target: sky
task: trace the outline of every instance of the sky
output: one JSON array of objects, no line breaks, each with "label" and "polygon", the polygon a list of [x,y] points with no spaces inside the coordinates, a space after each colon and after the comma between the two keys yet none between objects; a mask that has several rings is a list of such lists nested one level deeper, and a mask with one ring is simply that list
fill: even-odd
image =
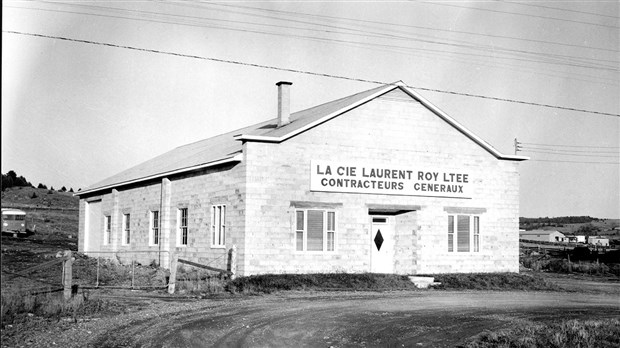
[{"label": "sky", "polygon": [[79,190],[176,147],[276,117],[277,81],[290,81],[292,112],[376,87],[376,82],[390,83],[401,80],[502,153],[515,154],[515,138],[520,143],[518,154],[532,158],[520,164],[520,217],[588,215],[600,218],[620,218],[620,110],[619,1],[164,1],[10,1],[2,1],[2,174],[12,170],[36,184]]}]

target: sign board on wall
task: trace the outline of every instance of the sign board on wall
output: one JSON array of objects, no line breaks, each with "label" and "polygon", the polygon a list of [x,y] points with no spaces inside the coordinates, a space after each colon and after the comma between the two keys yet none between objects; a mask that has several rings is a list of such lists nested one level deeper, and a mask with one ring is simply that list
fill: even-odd
[{"label": "sign board on wall", "polygon": [[401,166],[386,164],[352,163],[346,163],[338,161],[321,161],[311,160],[310,191],[377,194],[445,197],[464,198],[471,198],[473,192],[470,173],[460,170],[446,170],[430,167]]}]

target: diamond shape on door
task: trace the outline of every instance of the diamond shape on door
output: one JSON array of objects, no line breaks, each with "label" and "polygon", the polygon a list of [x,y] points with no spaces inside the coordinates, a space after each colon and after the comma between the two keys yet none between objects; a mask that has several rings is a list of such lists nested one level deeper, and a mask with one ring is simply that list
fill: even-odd
[{"label": "diamond shape on door", "polygon": [[382,245],[384,240],[383,238],[380,230],[379,229],[374,239],[374,242],[377,247],[378,250],[380,250],[381,246]]}]

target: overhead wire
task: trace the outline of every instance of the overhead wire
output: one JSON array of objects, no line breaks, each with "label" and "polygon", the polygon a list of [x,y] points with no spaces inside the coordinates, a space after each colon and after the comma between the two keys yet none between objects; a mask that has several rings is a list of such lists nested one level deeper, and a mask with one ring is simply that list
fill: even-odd
[{"label": "overhead wire", "polygon": [[[281,32],[276,33],[254,30],[208,25],[173,22],[150,19],[128,17],[124,17],[112,15],[61,10],[30,8],[14,7],[25,9],[81,14],[104,17],[146,21],[157,23],[162,23],[211,28],[261,34],[300,38],[305,40],[331,42],[341,45],[351,45],[358,47],[365,48],[363,45],[377,47],[385,51],[392,51],[396,49],[433,52],[440,55],[448,53],[444,51],[417,47],[410,47],[362,42],[343,40],[337,40],[326,38],[303,35],[285,34]],[[586,82],[596,82],[588,79],[595,78],[600,83],[615,85],[615,79],[585,75],[576,72],[569,78]],[[495,58],[504,59],[509,59],[513,61],[538,62],[546,62],[538,60],[503,57],[496,56]],[[476,57],[489,58],[488,55],[460,52],[449,52],[453,54],[467,55]],[[505,63],[493,62],[497,67],[501,68],[501,64],[515,67],[515,65]],[[166,15],[161,13],[145,11],[139,11],[151,14],[162,15]],[[596,69],[596,66],[586,66],[574,64],[569,65],[592,68]],[[308,28],[295,28],[302,30],[318,30]],[[257,25],[269,25],[261,23],[246,23]],[[518,69],[528,69],[522,66],[516,65]],[[586,80],[576,78],[574,76],[586,77]],[[558,76],[553,74],[543,73],[544,75],[553,76]],[[548,64],[557,64],[560,62],[553,62],[549,61]],[[603,66],[602,69],[609,69],[612,67],[608,67]],[[133,10],[121,9],[116,10],[127,11]],[[189,16],[194,18],[203,19],[205,18]],[[88,5],[72,5],[75,6],[90,6]],[[38,1],[45,3],[51,3],[46,1]],[[346,30],[352,30],[349,28],[343,28]],[[451,59],[448,56],[443,59]],[[484,64],[477,61],[476,64]],[[108,10],[115,8],[104,8]],[[13,6],[4,6],[8,8]],[[212,20],[220,20],[218,19],[209,19]],[[59,2],[51,2],[56,4]],[[353,33],[345,33],[350,35]]]},{"label": "overhead wire", "polygon": [[518,146],[519,150],[520,149],[539,150],[546,151],[550,151],[556,153],[560,153],[560,154],[564,153],[568,154],[573,153],[578,153],[599,154],[615,154],[620,155],[620,151],[611,151],[589,150],[572,150],[558,149],[546,147],[535,147],[519,145]]},{"label": "overhead wire", "polygon": [[581,24],[616,29],[620,29],[620,27],[611,25],[580,21],[575,20],[571,20],[563,18],[552,17],[529,14],[514,12],[505,11],[489,9],[485,8],[471,7],[466,6],[449,4],[440,2],[426,2],[425,3],[442,6],[458,8],[464,8],[470,10],[487,11],[485,12],[499,13],[517,16],[521,16],[553,20],[567,22],[577,24]]},{"label": "overhead wire", "polygon": [[531,159],[527,161],[546,162],[566,163],[574,163],[593,164],[620,164],[620,162],[614,162],[594,161],[577,161],[561,160],[557,160]]},{"label": "overhead wire", "polygon": [[[599,67],[617,71],[617,65],[620,63],[616,60],[612,60],[585,58],[570,56],[519,50],[510,49],[494,46],[490,46],[475,44],[470,44],[466,45],[455,43],[451,43],[439,42],[435,40],[422,40],[409,36],[405,37],[397,36],[393,34],[381,34],[392,38],[408,40],[420,41],[433,44],[442,45],[446,45],[469,48],[478,50],[483,49],[494,54],[501,52],[511,52],[515,54],[519,54],[536,55],[546,57],[550,59],[560,59],[564,58],[573,60],[577,63],[587,64],[592,62],[594,60],[605,62],[614,63],[616,66],[606,66],[602,65]],[[201,3],[207,5],[223,6],[248,9],[260,10],[258,8],[210,3],[207,4]],[[230,12],[239,14],[265,17],[255,14],[251,14],[231,11]],[[193,4],[191,5],[183,3],[184,6],[196,8],[204,8]],[[270,12],[287,13],[294,13],[294,12],[270,10]],[[325,16],[317,16],[322,17],[338,18],[339,17]],[[369,33],[366,31],[360,31],[364,33]],[[275,19],[285,20],[281,18],[277,18]],[[270,19],[275,17],[266,17]],[[315,23],[311,23],[314,25],[319,25]],[[395,32],[393,29],[391,32]]]},{"label": "overhead wire", "polygon": [[594,148],[613,149],[620,149],[620,146],[603,146],[583,145],[576,145],[556,144],[532,143],[526,142],[525,142],[518,142],[519,144],[530,145],[542,146],[555,147],[568,147],[589,148]]},{"label": "overhead wire", "polygon": [[609,18],[618,20],[620,17],[608,15],[597,13],[582,11],[577,10],[565,9],[555,7],[539,5],[535,5],[527,3],[516,1],[501,1],[501,2],[514,4],[522,6],[533,7],[537,8],[550,9],[560,11],[576,13],[589,15]]},{"label": "overhead wire", "polygon": [[[388,83],[370,79],[356,78],[308,71],[297,69],[284,68],[267,65],[209,57],[166,51],[123,45],[87,40],[77,39],[59,36],[31,33],[9,30],[3,30],[3,32],[11,34],[53,39],[95,45],[126,49],[145,52],[188,58],[212,61],[259,68],[289,72],[317,76],[377,84],[390,84]],[[620,117],[620,114],[609,113],[605,112],[575,108],[539,103],[523,101],[514,99],[494,97],[482,95],[422,87],[412,86],[406,86],[414,89],[471,97],[535,106],[578,112],[582,112],[605,116]]]},{"label": "overhead wire", "polygon": [[[554,144],[532,143],[520,142],[515,139],[515,148],[516,152],[523,152],[528,153],[553,155],[558,156],[583,157],[587,157],[595,159],[601,158],[613,158],[620,159],[620,147],[610,146],[580,145],[564,145]],[[566,159],[541,159],[535,158],[529,160],[532,161],[570,163],[610,164],[620,164],[620,162],[590,161],[581,161]]]},{"label": "overhead wire", "polygon": [[551,154],[564,156],[568,156],[589,157],[605,157],[616,158],[620,158],[620,154],[614,155],[609,155],[587,154],[583,154],[565,153],[561,153],[549,151],[543,151],[524,149],[520,149],[517,151],[524,152],[538,153]]},{"label": "overhead wire", "polygon": [[[337,31],[309,28],[304,28],[253,22],[204,17],[162,13],[149,11],[76,4],[69,4],[62,2],[52,2],[40,0],[39,3],[49,3],[108,11],[116,11],[145,14],[149,15],[174,17],[186,19],[215,21],[262,26],[268,26],[289,29],[317,31],[327,33],[352,35],[365,37],[388,38],[396,40],[403,40],[407,42],[414,41],[436,45],[443,45],[493,53],[495,59],[506,59],[572,66],[576,67],[614,71],[618,71],[619,61],[615,60],[585,58],[563,55],[511,49],[500,47],[465,43],[443,42],[436,39],[422,39],[415,37],[348,28],[340,26],[283,18],[237,12],[233,13],[296,23],[300,24],[324,27],[332,29],[351,31],[345,33]],[[312,39],[316,39],[341,43],[350,43],[380,47],[396,48],[420,50],[420,47],[410,48],[412,47],[364,42],[352,42],[345,40],[315,37],[308,37]],[[260,31],[259,33],[283,36],[292,36],[302,38],[309,38],[304,35],[295,35],[288,33],[273,33]],[[460,52],[452,52],[452,54],[461,54],[487,58],[488,55],[473,54]],[[595,61],[614,64],[613,66],[593,63]],[[521,58],[516,58],[509,56],[496,56],[499,54],[514,55]],[[550,60],[532,59],[534,57],[546,58]],[[244,29],[222,28],[232,30],[242,31]],[[61,12],[64,10],[52,10]],[[88,15],[91,13],[80,13]]]},{"label": "overhead wire", "polygon": [[[271,9],[259,8],[248,6],[235,5],[210,2],[206,3],[199,0],[199,4],[211,6],[223,6],[227,7],[249,9],[259,11],[285,14],[291,16],[299,16],[324,19],[329,20],[337,20],[362,23],[377,24],[383,27],[393,27],[410,28],[449,33],[450,34],[463,34],[473,36],[497,38],[504,39],[561,46],[615,52],[620,52],[619,50],[600,47],[595,47],[557,42],[500,35],[488,34],[466,31],[436,28],[390,22],[375,21],[352,18],[295,12]],[[205,8],[197,6],[192,6],[185,1],[172,1],[169,3],[185,6],[190,6],[196,8]]]}]

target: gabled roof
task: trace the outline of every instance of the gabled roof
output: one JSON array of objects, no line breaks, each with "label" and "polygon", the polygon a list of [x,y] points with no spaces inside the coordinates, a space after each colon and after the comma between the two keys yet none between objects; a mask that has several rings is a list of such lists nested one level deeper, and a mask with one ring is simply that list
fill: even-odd
[{"label": "gabled roof", "polygon": [[416,92],[405,86],[401,81],[397,83],[385,85],[291,114],[290,123],[281,127],[277,127],[277,118],[176,148],[170,151],[99,182],[75,194],[82,195],[116,187],[209,167],[226,163],[241,162],[242,141],[281,142],[342,114],[395,89],[400,89],[422,104],[442,119],[499,159],[520,161],[529,159],[524,156],[504,155],[483,140],[472,133],[452,118],[426,100]]}]

